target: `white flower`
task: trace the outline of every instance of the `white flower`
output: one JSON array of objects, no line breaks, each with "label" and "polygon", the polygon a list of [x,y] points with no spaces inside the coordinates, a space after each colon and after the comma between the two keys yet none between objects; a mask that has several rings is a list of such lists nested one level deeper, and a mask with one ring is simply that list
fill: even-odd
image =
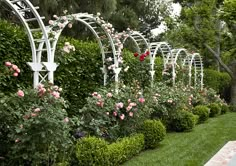
[{"label": "white flower", "polygon": [[124,70],[124,72],[127,72],[129,68],[129,66],[127,66]]}]

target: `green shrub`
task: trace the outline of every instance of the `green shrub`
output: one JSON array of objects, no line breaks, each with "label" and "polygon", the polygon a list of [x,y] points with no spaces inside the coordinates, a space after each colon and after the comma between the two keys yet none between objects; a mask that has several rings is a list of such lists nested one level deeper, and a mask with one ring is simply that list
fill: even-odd
[{"label": "green shrub", "polygon": [[89,166],[94,165],[99,166],[103,166],[108,164],[109,157],[107,152],[108,150],[108,145],[106,141],[102,139],[94,137],[84,137],[77,142],[76,147],[76,156],[78,160],[78,165],[85,166]]},{"label": "green shrub", "polygon": [[159,144],[164,138],[166,134],[166,129],[163,124],[159,121],[155,120],[145,120],[141,130],[141,133],[143,133],[145,138],[145,148],[156,148]]},{"label": "green shrub", "polygon": [[191,113],[187,111],[183,110],[179,110],[181,111],[177,111],[175,115],[171,120],[171,122],[170,126],[172,130],[179,132],[185,131],[189,131],[193,129],[195,125],[195,116]]},{"label": "green shrub", "polygon": [[230,109],[228,105],[226,104],[222,104],[221,107],[221,114],[225,114],[225,113],[229,112]]},{"label": "green shrub", "polygon": [[70,124],[72,123],[72,119],[67,117],[66,107],[64,99],[58,96],[54,96],[55,94],[59,94],[57,86],[46,86],[41,88],[36,90],[31,88],[23,91],[19,90],[17,94],[15,93],[11,95],[0,99],[1,102],[0,107],[0,139],[1,143],[4,143],[5,150],[5,154],[1,154],[2,148],[0,150],[0,156],[3,156],[9,159],[8,165],[25,165],[26,161],[30,165],[43,165],[46,163],[61,162],[65,156],[68,160],[70,156],[69,152],[73,143],[72,142],[72,138],[69,132],[71,131]]},{"label": "green shrub", "polygon": [[203,123],[205,121],[209,118],[209,112],[210,114],[209,109],[207,106],[201,105],[199,105],[195,107],[194,106],[193,113],[194,114],[199,116],[199,120],[198,121],[199,123]]},{"label": "green shrub", "polygon": [[236,112],[236,105],[232,104],[229,106],[229,110],[233,112]]},{"label": "green shrub", "polygon": [[213,88],[217,93],[222,93],[226,87],[229,87],[231,79],[228,73],[224,72],[220,72],[212,69],[204,69],[204,85],[207,87]]},{"label": "green shrub", "polygon": [[221,109],[219,105],[220,104],[214,103],[212,103],[208,105],[208,107],[210,110],[210,115],[208,116],[213,117],[214,117],[220,114],[221,113]]},{"label": "green shrub", "polygon": [[108,152],[110,157],[109,158],[110,165],[114,166],[119,165],[125,161],[126,161],[132,157],[140,152],[144,147],[144,135],[142,134],[135,134],[135,135],[128,137],[123,138],[112,144],[108,145]]}]

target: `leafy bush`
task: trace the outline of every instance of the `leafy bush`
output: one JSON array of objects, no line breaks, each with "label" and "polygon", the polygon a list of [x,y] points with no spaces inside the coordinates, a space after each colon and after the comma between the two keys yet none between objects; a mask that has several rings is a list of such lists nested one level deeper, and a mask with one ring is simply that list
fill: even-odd
[{"label": "leafy bush", "polygon": [[116,142],[109,145],[108,146],[109,159],[110,165],[117,166],[126,161],[132,157],[140,152],[144,147],[144,135],[142,134],[136,134],[129,137],[126,137],[121,139]]},{"label": "leafy bush", "polygon": [[76,156],[78,160],[78,165],[85,166],[95,165],[100,166],[108,165],[109,157],[108,152],[107,154],[108,148],[107,144],[108,145],[106,141],[100,138],[92,137],[84,137],[77,142],[76,147]]},{"label": "leafy bush", "polygon": [[201,123],[205,122],[209,117],[209,114],[210,112],[208,107],[203,105],[197,105],[199,106],[194,107],[193,112],[194,114],[199,116],[198,122]]},{"label": "leafy bush", "polygon": [[222,93],[226,87],[229,87],[231,79],[228,73],[224,72],[220,72],[212,69],[204,69],[204,84],[205,86],[213,89],[218,93]]},{"label": "leafy bush", "polygon": [[23,91],[19,90],[17,93],[7,97],[1,98],[0,113],[1,129],[0,140],[4,140],[5,146],[8,147],[5,154],[9,165],[24,165],[27,163],[31,165],[43,164],[48,163],[53,164],[62,161],[65,157],[69,157],[69,150],[72,144],[72,139],[69,133],[71,120],[67,116],[65,109],[66,107],[64,99],[60,97],[59,88],[56,86],[45,87],[42,84],[38,90],[28,89]]},{"label": "leafy bush", "polygon": [[170,126],[172,130],[179,132],[185,131],[189,131],[193,129],[195,125],[196,122],[195,117],[193,114],[187,111],[183,110],[180,110],[176,112],[175,116],[171,119],[171,123]]},{"label": "leafy bush", "polygon": [[164,138],[166,134],[166,130],[164,126],[160,121],[154,120],[145,120],[141,130],[141,133],[143,133],[145,138],[145,148],[156,148],[159,144]]},{"label": "leafy bush", "polygon": [[79,110],[79,114],[78,114],[81,118],[82,128],[81,130],[87,131],[91,135],[95,135],[100,137],[102,136],[114,140],[120,137],[128,136],[129,135],[137,130],[144,120],[150,116],[150,110],[145,105],[146,100],[140,93],[140,89],[132,88],[125,86],[121,86],[119,89],[119,93],[116,93],[113,88],[109,89],[103,88],[98,91],[93,93],[91,97],[87,98],[87,104],[83,108]]},{"label": "leafy bush", "polygon": [[230,109],[228,105],[226,104],[222,104],[221,107],[221,114],[225,114],[225,113],[229,112]]},{"label": "leafy bush", "polygon": [[208,107],[210,110],[210,115],[208,116],[213,117],[214,117],[220,114],[221,113],[221,109],[219,105],[220,104],[214,103],[212,103],[208,105]]},{"label": "leafy bush", "polygon": [[102,165],[100,166],[106,165],[110,165],[114,166],[119,165],[130,158],[137,154],[143,149],[144,145],[144,136],[141,134],[136,134],[129,137],[126,137],[118,140],[118,141],[113,143],[109,145],[106,141],[100,138],[92,137],[85,137],[81,139],[77,142],[76,149],[76,154],[78,161],[77,165],[87,165],[85,166],[94,165]]}]

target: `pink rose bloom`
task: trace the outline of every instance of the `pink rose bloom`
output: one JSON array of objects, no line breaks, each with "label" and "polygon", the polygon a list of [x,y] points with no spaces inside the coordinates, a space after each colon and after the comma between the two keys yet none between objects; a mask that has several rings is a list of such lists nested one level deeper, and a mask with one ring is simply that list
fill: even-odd
[{"label": "pink rose bloom", "polygon": [[49,20],[49,24],[52,25],[54,24],[54,21],[53,20]]},{"label": "pink rose bloom", "polygon": [[32,118],[33,117],[36,117],[38,115],[35,113],[31,113]]},{"label": "pink rose bloom", "polygon": [[108,97],[112,98],[110,97],[112,97],[112,93],[108,93],[107,96]]},{"label": "pink rose bloom", "polygon": [[38,84],[38,89],[40,89],[44,88],[44,85],[42,84]]},{"label": "pink rose bloom", "polygon": [[138,105],[135,103],[131,103],[129,104],[132,108],[134,105],[134,107]]},{"label": "pink rose bloom", "polygon": [[5,62],[5,66],[9,67],[9,66],[13,65],[9,62]]},{"label": "pink rose bloom", "polygon": [[23,125],[21,123],[20,128],[21,129],[23,129]]},{"label": "pink rose bloom", "polygon": [[104,103],[102,101],[98,101],[97,104],[97,106],[102,107],[103,107]]},{"label": "pink rose bloom", "polygon": [[115,110],[113,113],[113,116],[117,116],[117,112]]},{"label": "pink rose bloom", "polygon": [[20,141],[18,137],[15,141],[15,143],[21,142]]},{"label": "pink rose bloom", "polygon": [[63,20],[67,20],[67,17],[65,16],[62,17]]},{"label": "pink rose bloom", "polygon": [[126,109],[128,111],[130,111],[132,108],[133,107],[129,105]]},{"label": "pink rose bloom", "polygon": [[68,46],[64,46],[63,49],[64,52],[69,53],[70,53],[70,50]]},{"label": "pink rose bloom", "polygon": [[53,86],[53,89],[57,91],[59,88],[58,86]]},{"label": "pink rose bloom", "polygon": [[18,90],[17,95],[20,97],[24,97],[24,92],[22,90]]},{"label": "pink rose bloom", "polygon": [[34,108],[34,112],[36,112],[36,113],[41,111],[40,108],[36,108],[35,110]]},{"label": "pink rose bloom", "polygon": [[123,120],[124,120],[125,116],[123,113],[121,116],[120,114],[120,119]]},{"label": "pink rose bloom", "polygon": [[17,70],[18,68],[18,66],[16,65],[12,65],[13,70]]},{"label": "pink rose bloom", "polygon": [[68,28],[72,28],[72,23],[69,23],[68,26]]},{"label": "pink rose bloom", "polygon": [[16,77],[18,76],[18,73],[16,72],[12,75]]},{"label": "pink rose bloom", "polygon": [[60,93],[55,91],[53,91],[52,94],[56,99],[60,97]]},{"label": "pink rose bloom", "polygon": [[140,99],[139,97],[139,101],[140,103],[144,103],[145,101],[145,100],[142,96]]},{"label": "pink rose bloom", "polygon": [[99,94],[97,92],[93,92],[92,95],[93,96],[97,96]]},{"label": "pink rose bloom", "polygon": [[54,18],[57,19],[58,19],[58,16],[57,15],[53,15]]},{"label": "pink rose bloom", "polygon": [[119,108],[123,108],[124,104],[121,102],[119,103],[118,103],[115,105]]},{"label": "pink rose bloom", "polygon": [[132,102],[131,101],[131,99],[128,99],[128,103]]},{"label": "pink rose bloom", "polygon": [[19,68],[15,70],[17,71],[15,72],[20,73],[20,69]]},{"label": "pink rose bloom", "polygon": [[63,121],[66,123],[70,122],[69,121],[69,118],[67,116]]},{"label": "pink rose bloom", "polygon": [[129,112],[129,116],[132,117],[133,117],[133,112]]},{"label": "pink rose bloom", "polygon": [[99,93],[97,96],[97,99],[101,99],[102,97]]}]

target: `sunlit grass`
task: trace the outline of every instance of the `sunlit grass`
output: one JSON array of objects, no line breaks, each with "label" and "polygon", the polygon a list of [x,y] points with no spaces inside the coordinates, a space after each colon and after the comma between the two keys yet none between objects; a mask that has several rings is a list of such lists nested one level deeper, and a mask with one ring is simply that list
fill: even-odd
[{"label": "sunlit grass", "polygon": [[218,117],[209,119],[208,121],[203,124],[197,125],[192,132],[180,133],[168,133],[164,140],[157,149],[145,151],[140,154],[140,155],[133,158],[129,161],[124,164],[124,166],[201,166],[205,163],[220,149],[229,141],[236,140],[236,113],[227,113],[226,115],[222,115]]}]

